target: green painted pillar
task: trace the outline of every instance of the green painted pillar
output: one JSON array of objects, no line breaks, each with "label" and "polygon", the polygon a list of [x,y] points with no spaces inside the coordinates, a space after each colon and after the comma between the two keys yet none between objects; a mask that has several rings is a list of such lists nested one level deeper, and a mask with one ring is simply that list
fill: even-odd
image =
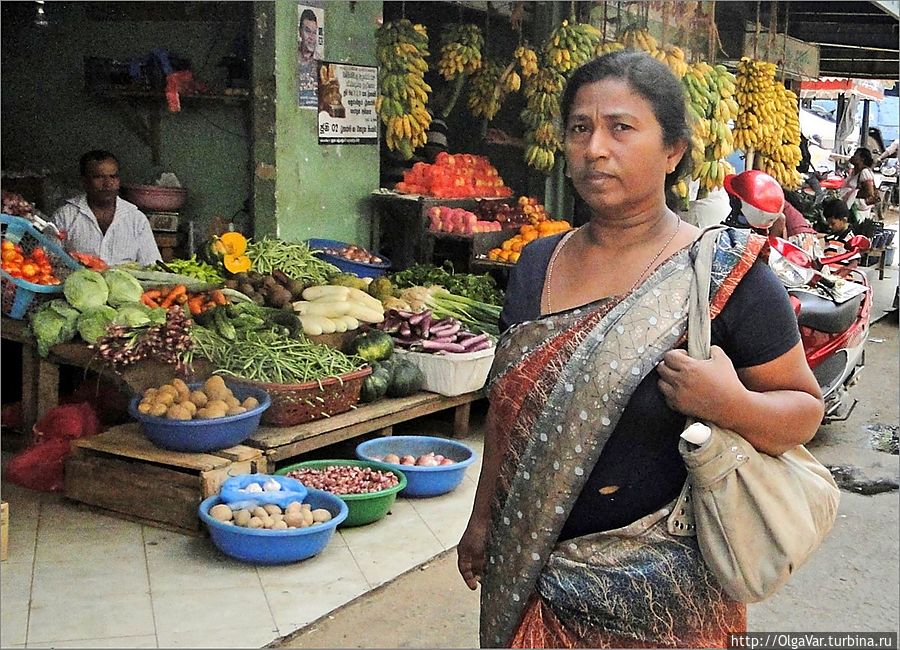
[{"label": "green painted pillar", "polygon": [[276,208],[276,148],[275,143],[276,117],[275,37],[276,33],[275,1],[253,2],[251,103],[252,161],[252,213],[254,217],[253,236],[258,238],[267,235],[274,235],[277,231]]}]

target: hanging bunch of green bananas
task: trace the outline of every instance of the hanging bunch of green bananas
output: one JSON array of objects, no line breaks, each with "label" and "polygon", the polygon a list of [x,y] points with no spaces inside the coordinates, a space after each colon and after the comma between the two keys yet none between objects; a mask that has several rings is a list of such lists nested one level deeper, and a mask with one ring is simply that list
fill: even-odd
[{"label": "hanging bunch of green bananas", "polygon": [[459,75],[471,75],[482,66],[482,50],[484,46],[484,39],[480,28],[473,24],[453,23],[446,26],[442,33],[441,38],[442,45],[438,63],[438,71],[448,82],[454,79]]},{"label": "hanging bunch of green bananas", "polygon": [[549,66],[543,66],[532,76],[525,79],[524,94],[526,98],[526,106],[519,115],[526,127],[525,139],[526,147],[524,158],[527,165],[548,174],[554,166],[556,153],[561,147],[558,125],[560,114],[560,101],[566,80],[564,76]]},{"label": "hanging bunch of green bananas", "polygon": [[477,71],[471,77],[472,86],[469,93],[467,105],[475,117],[482,116],[489,120],[493,118],[499,110],[505,97],[511,92],[519,91],[521,84],[521,78],[515,70],[515,60],[505,67],[498,62],[489,60]]},{"label": "hanging bunch of green bananas", "polygon": [[521,45],[514,51],[514,56],[519,66],[520,72],[522,78],[529,78],[538,72],[539,65],[537,52],[532,48],[527,45]]},{"label": "hanging bunch of green bananas", "polygon": [[777,117],[775,138],[764,147],[760,146],[760,152],[763,156],[761,168],[776,179],[784,188],[795,189],[801,186],[803,180],[797,168],[802,156],[799,145],[800,139],[800,129],[797,96],[780,84],[776,84],[775,110]]},{"label": "hanging bunch of green bananas", "polygon": [[692,177],[700,182],[700,188],[704,193],[723,185],[724,177],[731,169],[723,159],[733,151],[733,135],[727,123],[738,114],[738,106],[733,97],[735,86],[734,76],[721,64],[714,66],[702,61],[691,65],[682,79],[687,98],[687,110],[692,122]]},{"label": "hanging bunch of green bananas", "polygon": [[551,33],[544,46],[544,54],[549,66],[561,74],[566,75],[595,56],[596,49],[601,40],[601,32],[595,27],[587,23],[579,23],[574,20],[563,20],[559,27]]},{"label": "hanging bunch of green bananas", "polygon": [[429,56],[427,31],[422,24],[413,24],[406,19],[382,24],[376,32],[376,55],[382,68],[379,78],[379,93],[375,104],[376,110],[386,127],[385,142],[390,150],[399,150],[405,160],[411,158],[415,148],[424,145],[427,139],[425,133],[431,122],[431,115],[426,109],[431,88],[423,79],[428,67],[425,57]]}]

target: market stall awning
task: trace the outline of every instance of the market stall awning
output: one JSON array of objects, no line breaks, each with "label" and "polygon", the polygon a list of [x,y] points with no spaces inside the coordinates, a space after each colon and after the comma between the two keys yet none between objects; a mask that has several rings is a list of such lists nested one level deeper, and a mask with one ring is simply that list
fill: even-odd
[{"label": "market stall awning", "polygon": [[884,83],[874,80],[825,77],[815,80],[800,82],[800,98],[835,99],[842,94],[849,96],[854,95],[862,99],[880,101],[884,99]]}]

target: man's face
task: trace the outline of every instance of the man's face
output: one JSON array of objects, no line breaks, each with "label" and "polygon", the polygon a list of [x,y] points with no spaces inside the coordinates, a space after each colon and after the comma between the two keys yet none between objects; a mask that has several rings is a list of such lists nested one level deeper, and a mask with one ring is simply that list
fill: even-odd
[{"label": "man's face", "polygon": [[111,159],[88,162],[86,173],[82,178],[82,185],[90,199],[102,202],[109,202],[117,196],[120,188],[119,168],[117,163]]},{"label": "man's face", "polygon": [[842,232],[847,229],[848,225],[848,220],[837,217],[827,217],[826,222],[830,232],[834,233],[838,233]]},{"label": "man's face", "polygon": [[301,42],[301,54],[307,57],[312,57],[315,51],[317,44],[318,36],[317,21],[307,20],[301,20],[300,32]]}]

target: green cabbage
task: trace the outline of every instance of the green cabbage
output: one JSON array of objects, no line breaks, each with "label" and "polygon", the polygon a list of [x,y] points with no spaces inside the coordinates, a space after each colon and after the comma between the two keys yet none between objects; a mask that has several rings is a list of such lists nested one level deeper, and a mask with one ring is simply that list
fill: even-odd
[{"label": "green cabbage", "polygon": [[114,307],[118,307],[126,303],[130,303],[139,302],[143,291],[143,289],[137,279],[125,270],[114,268],[106,271],[102,274],[104,279],[108,285],[109,291],[107,302]]},{"label": "green cabbage", "polygon": [[150,312],[150,308],[140,303],[125,303],[116,309],[116,314],[113,320],[115,324],[123,325],[129,327],[136,327],[146,325],[151,323]]},{"label": "green cabbage", "polygon": [[80,311],[85,311],[106,304],[109,294],[109,289],[106,282],[100,273],[87,269],[81,269],[70,274],[64,284],[64,294],[69,304]]},{"label": "green cabbage", "polygon": [[81,314],[78,319],[77,324],[78,331],[82,339],[91,344],[95,343],[98,338],[106,335],[107,327],[113,320],[117,314],[116,309],[107,305],[104,305],[99,307],[93,308]]},{"label": "green cabbage", "polygon": [[50,347],[73,339],[77,330],[77,321],[80,314],[65,301],[60,299],[56,299],[42,305],[31,317],[31,330],[36,340],[38,353],[44,358],[48,355]]}]

